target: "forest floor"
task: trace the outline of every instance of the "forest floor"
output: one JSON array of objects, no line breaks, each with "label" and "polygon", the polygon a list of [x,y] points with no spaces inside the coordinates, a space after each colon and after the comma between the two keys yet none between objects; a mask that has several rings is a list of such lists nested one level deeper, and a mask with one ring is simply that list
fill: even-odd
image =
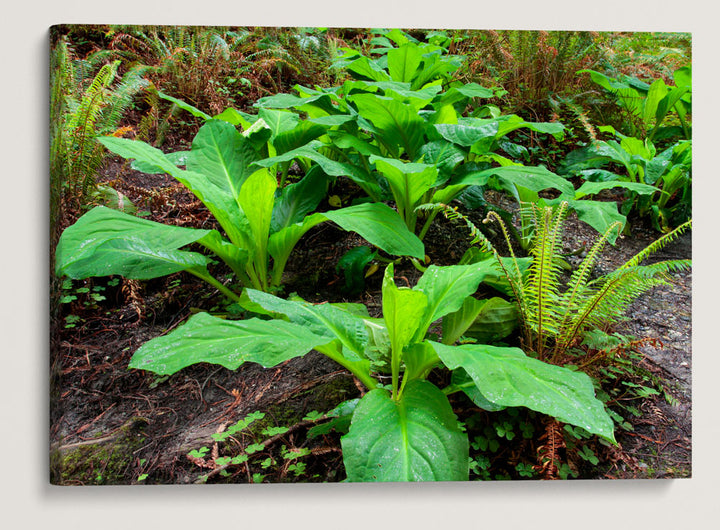
[{"label": "forest floor", "polygon": [[[143,343],[174,328],[198,310],[214,310],[221,298],[202,283],[187,276],[177,275],[141,283],[124,280],[112,287],[105,278],[83,283],[85,287],[102,286],[105,300],[94,302],[86,294],[71,304],[64,304],[51,325],[51,409],[50,413],[51,483],[67,485],[96,484],[183,484],[207,481],[240,482],[337,482],[344,478],[338,433],[332,431],[310,438],[307,432],[318,421],[307,415],[313,411],[325,413],[341,402],[361,395],[362,389],[350,374],[316,351],[269,369],[247,363],[234,372],[215,365],[195,365],[166,378],[126,367],[131,355]],[[618,446],[592,445],[600,461],[593,467],[567,451],[566,458],[581,479],[686,478],[691,476],[692,416],[692,363],[691,272],[672,273],[672,282],[637,299],[616,331],[644,340],[637,348],[635,368],[645,386],[655,388],[642,401],[629,394],[625,419],[631,425],[617,431]],[[369,277],[362,293],[350,299],[339,294],[343,280],[334,268],[340,255],[363,240],[326,223],[310,231],[295,249],[284,278],[287,293],[296,292],[308,301],[363,302],[375,316],[380,314],[381,272]],[[104,170],[105,179],[159,222],[198,227],[212,227],[212,217],[192,195],[169,177],[136,173],[120,160],[111,160]],[[234,454],[232,444],[217,444],[211,436],[255,411],[264,412],[263,427],[284,426],[290,430],[280,434],[257,429],[232,440],[239,447],[254,443],[263,444],[253,460],[241,465],[218,467],[211,457]],[[468,245],[449,221],[439,218],[426,237],[427,252],[433,263],[444,265],[456,264]],[[612,270],[656,238],[658,234],[639,225],[604,252],[598,272]],[[594,231],[571,216],[566,227],[567,246],[574,249],[596,237]],[[658,253],[653,259],[691,258],[690,232]],[[534,464],[540,443],[536,436],[501,457]],[[411,266],[400,264],[395,276],[413,286],[420,274]],[[283,459],[284,453],[306,449],[305,469],[293,468],[294,459]],[[73,327],[65,327],[67,314],[80,317]]]}]

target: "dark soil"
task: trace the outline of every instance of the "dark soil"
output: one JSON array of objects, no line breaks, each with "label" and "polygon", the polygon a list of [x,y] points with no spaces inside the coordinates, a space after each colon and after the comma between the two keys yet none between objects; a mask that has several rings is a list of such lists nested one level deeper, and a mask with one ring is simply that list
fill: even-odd
[{"label": "dark soil", "polygon": [[[141,344],[176,327],[198,310],[222,310],[222,298],[202,283],[182,274],[143,283],[121,280],[117,286],[109,286],[107,278],[75,283],[106,287],[104,300],[92,304],[87,297],[63,306],[51,329],[51,481],[56,484],[178,484],[199,482],[248,482],[254,479],[269,482],[333,482],[345,479],[338,435],[335,431],[310,438],[307,430],[318,422],[304,419],[310,411],[327,412],[341,402],[361,395],[361,385],[348,373],[316,351],[268,370],[250,363],[233,372],[214,365],[195,365],[167,378],[127,368],[130,357]],[[614,448],[588,441],[600,460],[597,466],[588,465],[568,447],[562,457],[581,478],[615,479],[691,477],[691,273],[673,274],[673,283],[639,298],[616,331],[639,338],[659,339],[638,345],[634,380],[662,391],[643,400],[627,398],[638,414],[623,414],[633,429],[618,430],[618,445]],[[308,233],[294,250],[284,280],[286,294],[295,292],[310,302],[363,302],[374,316],[380,316],[381,271],[369,277],[363,292],[351,298],[342,294],[343,277],[334,269],[340,256],[363,240],[325,222]],[[158,222],[212,228],[214,221],[200,202],[168,176],[137,174],[122,160],[110,160],[102,177]],[[425,240],[431,262],[442,265],[456,264],[468,246],[463,228],[439,217]],[[494,455],[487,478],[521,478],[506,475],[503,461],[536,463],[543,436],[551,429],[547,419],[531,415],[527,420],[535,423],[534,436]],[[619,239],[616,247],[608,247],[599,269],[611,270],[657,238],[658,234],[637,224],[630,235]],[[279,435],[255,429],[218,445],[211,436],[255,411],[265,412],[262,427],[283,426],[291,430]],[[248,464],[217,467],[211,461],[213,456],[232,456],[251,443],[263,443],[263,448]],[[574,249],[596,237],[594,231],[571,217],[565,229],[569,248]],[[656,259],[691,257],[691,238],[689,233],[656,255]],[[308,467],[297,476],[281,452],[305,448],[311,453],[301,459]],[[395,270],[399,283],[415,284],[420,273],[410,265],[402,264]],[[454,403],[462,420],[476,421],[478,411],[459,398]],[[64,328],[68,314],[82,318],[73,328]],[[479,223],[481,212],[469,213]]]}]

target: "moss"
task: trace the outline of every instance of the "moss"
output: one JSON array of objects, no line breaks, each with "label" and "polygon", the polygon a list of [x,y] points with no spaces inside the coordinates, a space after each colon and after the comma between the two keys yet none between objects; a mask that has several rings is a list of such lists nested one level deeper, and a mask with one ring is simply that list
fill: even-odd
[{"label": "moss", "polygon": [[58,485],[94,485],[129,484],[132,480],[129,473],[134,457],[133,452],[141,446],[145,439],[141,431],[148,421],[143,418],[134,417],[129,420],[118,429],[117,435],[109,439],[101,433],[97,434],[98,442],[94,443],[72,444],[65,447],[61,446],[51,450],[50,459],[51,483]]}]

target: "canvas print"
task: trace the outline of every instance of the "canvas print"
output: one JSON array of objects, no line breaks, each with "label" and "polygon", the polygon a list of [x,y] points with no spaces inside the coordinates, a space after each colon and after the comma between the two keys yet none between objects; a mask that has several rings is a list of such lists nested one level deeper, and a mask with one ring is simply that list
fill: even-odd
[{"label": "canvas print", "polygon": [[691,34],[681,33],[429,29],[58,25],[50,29],[50,483],[57,485],[128,485],[690,478],[691,474],[691,307],[692,135]]}]

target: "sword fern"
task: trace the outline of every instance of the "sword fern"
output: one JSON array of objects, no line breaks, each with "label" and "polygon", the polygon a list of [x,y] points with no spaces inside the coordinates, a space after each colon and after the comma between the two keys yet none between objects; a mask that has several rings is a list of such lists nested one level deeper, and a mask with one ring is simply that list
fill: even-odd
[{"label": "sword fern", "polygon": [[[529,253],[533,259],[525,277],[518,275],[518,268],[501,267],[510,283],[517,302],[524,331],[523,342],[525,348],[535,353],[539,359],[555,362],[590,329],[608,327],[620,319],[633,301],[652,288],[668,283],[667,273],[690,269],[692,260],[687,259],[663,261],[647,265],[640,265],[644,259],[661,249],[691,227],[691,220],[652,243],[614,271],[592,280],[591,274],[599,256],[613,231],[622,229],[620,223],[613,224],[595,242],[580,265],[563,286],[561,275],[561,248],[562,232],[568,204],[563,202],[555,207],[543,207],[533,204],[523,206],[523,214],[532,220],[535,230]],[[499,222],[510,248],[511,244],[502,220],[491,211],[487,218]],[[500,255],[493,249],[495,257],[500,261]],[[511,249],[512,261],[517,261]]]}]

